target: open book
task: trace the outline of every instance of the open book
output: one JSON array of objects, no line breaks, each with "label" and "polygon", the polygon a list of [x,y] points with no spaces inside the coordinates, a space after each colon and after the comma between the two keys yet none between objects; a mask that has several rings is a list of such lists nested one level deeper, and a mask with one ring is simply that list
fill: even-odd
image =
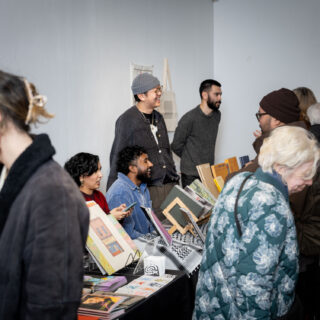
[{"label": "open book", "polygon": [[89,231],[86,245],[89,252],[97,264],[102,274],[108,273],[110,275],[126,266],[139,258],[140,254],[135,244],[120,224],[111,214],[107,215],[95,201],[88,201],[87,204],[90,214],[90,218]]}]

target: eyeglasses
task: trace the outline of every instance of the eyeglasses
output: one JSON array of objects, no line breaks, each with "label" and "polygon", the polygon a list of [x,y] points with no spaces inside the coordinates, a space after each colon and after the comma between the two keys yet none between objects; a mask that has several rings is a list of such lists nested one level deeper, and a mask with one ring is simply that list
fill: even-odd
[{"label": "eyeglasses", "polygon": [[163,86],[160,86],[152,90],[154,93],[158,94],[162,94],[163,88]]},{"label": "eyeglasses", "polygon": [[260,120],[263,115],[267,115],[268,113],[263,112],[265,113],[260,113],[258,112],[255,114],[258,121],[260,121]]}]

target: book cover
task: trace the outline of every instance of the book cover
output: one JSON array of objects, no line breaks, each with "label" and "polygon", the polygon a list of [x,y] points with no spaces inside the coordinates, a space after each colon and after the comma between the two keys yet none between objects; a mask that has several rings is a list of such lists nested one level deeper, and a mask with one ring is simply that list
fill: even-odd
[{"label": "book cover", "polygon": [[241,168],[243,168],[247,162],[248,163],[250,161],[249,158],[249,157],[250,156],[247,155],[239,157]]},{"label": "book cover", "polygon": [[229,173],[231,173],[239,171],[239,167],[238,162],[236,157],[231,157],[233,158],[229,158],[225,160],[226,165],[227,164],[229,171]]},{"label": "book cover", "polygon": [[84,287],[91,288],[92,292],[99,291],[97,290],[106,291],[113,291],[125,284],[127,283],[127,281],[126,277],[122,276],[114,276],[102,277],[84,276]]},{"label": "book cover", "polygon": [[89,294],[82,298],[80,306],[79,311],[81,311],[81,309],[91,309],[103,311],[110,312],[118,305],[127,298],[124,298],[126,297],[111,295],[105,295]]},{"label": "book cover", "polygon": [[213,206],[215,205],[216,201],[215,197],[212,194],[199,179],[195,179],[189,186],[192,190],[196,192],[198,195],[205,199]]},{"label": "book cover", "polygon": [[[194,199],[183,189],[179,185],[175,185],[170,192],[164,201],[161,205],[161,209],[164,211],[176,198],[180,199],[182,203],[184,203],[195,217],[197,220],[204,213],[206,209],[204,205],[203,205],[198,201]],[[180,206],[176,205],[171,208],[170,213],[181,226],[184,227],[188,224],[187,223],[183,215],[180,211]]]},{"label": "book cover", "polygon": [[169,246],[172,244],[172,240],[171,236],[168,232],[164,227],[151,208],[149,208],[141,206],[142,209],[146,215],[149,220],[150,220],[158,234],[159,234],[165,243]]},{"label": "book cover", "polygon": [[221,176],[219,176],[215,178],[214,177],[214,181],[217,187],[219,192],[221,192],[224,186],[224,181]]},{"label": "book cover", "polygon": [[128,284],[120,288],[116,291],[116,294],[128,294],[140,296],[147,297],[149,296],[163,287],[173,280],[175,276],[166,274],[163,276],[152,276],[144,275],[132,281]]},{"label": "book cover", "polygon": [[207,213],[212,210],[213,206],[213,205],[204,198],[196,193],[190,186],[186,186],[184,189],[192,198],[199,202],[204,206],[203,215]]},{"label": "book cover", "polygon": [[203,164],[196,166],[197,169],[202,182],[208,189],[216,199],[218,198],[219,194],[219,193],[214,183],[212,173],[211,168],[209,163],[205,163],[207,164]]},{"label": "book cover", "polygon": [[126,266],[130,261],[130,263],[139,258],[138,250],[134,243],[120,224],[111,214],[107,215],[105,213],[100,207],[100,206],[93,201],[88,201],[87,204],[90,214],[90,218],[89,231],[86,245],[90,254],[92,255],[95,261],[98,261],[98,266],[110,275]]},{"label": "book cover", "polygon": [[216,177],[221,176],[224,181],[225,181],[225,179],[229,173],[228,171],[228,167],[226,163],[218,163],[220,164],[212,165],[211,167],[212,173],[214,178],[218,178]]}]

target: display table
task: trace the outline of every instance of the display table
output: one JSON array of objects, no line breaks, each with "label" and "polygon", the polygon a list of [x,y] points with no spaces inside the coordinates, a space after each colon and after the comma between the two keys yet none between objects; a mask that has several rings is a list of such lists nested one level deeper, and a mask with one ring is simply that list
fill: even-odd
[{"label": "display table", "polygon": [[[150,296],[139,302],[125,312],[119,319],[137,319],[141,320],[143,319],[154,320],[158,319],[167,320],[171,319],[178,320],[178,319],[185,320],[191,319],[194,306],[196,281],[197,283],[198,272],[196,272],[189,278],[184,272],[167,270],[166,273],[177,275],[174,279],[164,287],[159,290]],[[127,277],[128,282],[129,282],[138,277],[128,273],[119,272],[114,275],[123,275]]]}]

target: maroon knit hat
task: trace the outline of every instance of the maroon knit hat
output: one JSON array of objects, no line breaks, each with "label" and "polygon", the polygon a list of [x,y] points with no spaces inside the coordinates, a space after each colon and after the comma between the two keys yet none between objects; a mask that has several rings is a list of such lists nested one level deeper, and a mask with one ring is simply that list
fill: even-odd
[{"label": "maroon knit hat", "polygon": [[260,102],[260,105],[263,110],[274,118],[286,124],[297,121],[299,120],[301,109],[300,111],[299,105],[299,101],[297,97],[294,92],[286,88],[282,88],[282,89],[274,91],[264,96]]}]

